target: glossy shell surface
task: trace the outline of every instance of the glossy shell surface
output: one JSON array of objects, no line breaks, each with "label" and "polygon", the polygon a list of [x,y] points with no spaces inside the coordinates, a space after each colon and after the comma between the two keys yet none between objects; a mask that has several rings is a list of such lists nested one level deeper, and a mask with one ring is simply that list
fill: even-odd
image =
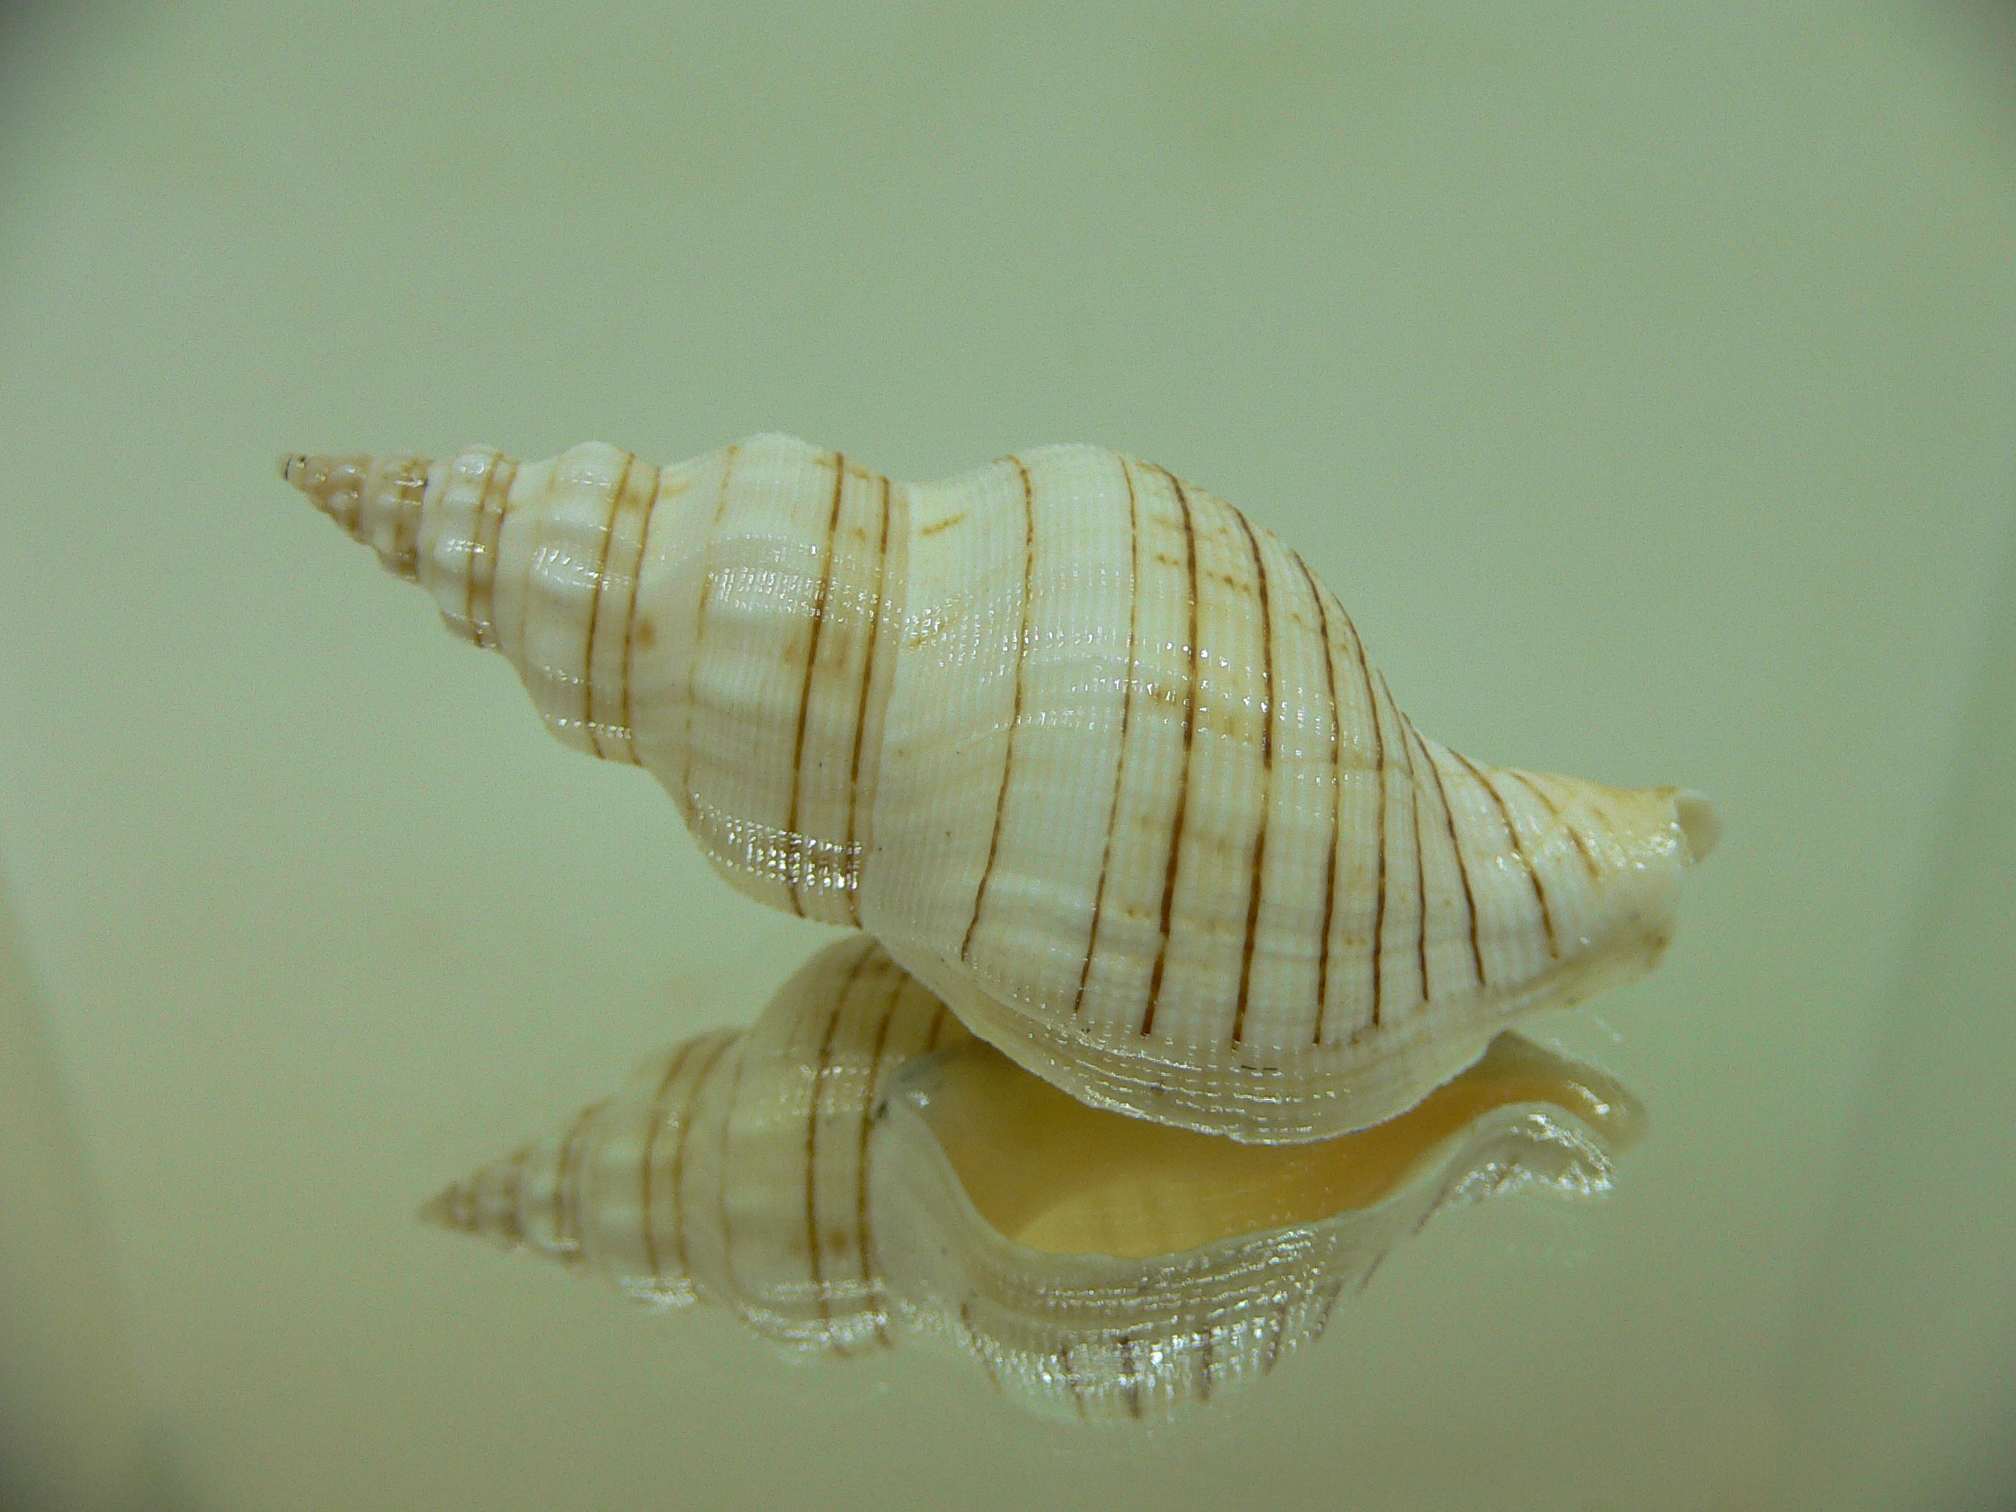
[{"label": "glossy shell surface", "polygon": [[616,1094],[583,1110],[560,1128],[441,1192],[422,1212],[429,1220],[597,1272],[640,1301],[667,1307],[702,1301],[729,1308],[760,1333],[787,1345],[842,1353],[888,1341],[886,1306],[870,1228],[867,1154],[868,1114],[893,1070],[936,1047],[968,1038],[955,1019],[869,939],[857,936],[821,951],[787,983],[753,1027],[699,1035],[645,1061]]},{"label": "glossy shell surface", "polygon": [[1253,1147],[1079,1105],[975,1039],[870,940],[857,937],[822,950],[787,984],[749,1030],[704,1033],[647,1060],[620,1091],[436,1197],[423,1211],[432,1221],[599,1273],[634,1298],[660,1307],[702,1303],[728,1308],[760,1334],[800,1354],[846,1358],[916,1337],[968,1356],[1009,1399],[1050,1416],[1131,1421],[1222,1398],[1256,1382],[1321,1333],[1337,1301],[1363,1287],[1393,1246],[1443,1206],[1530,1187],[1585,1196],[1611,1184],[1611,1151],[1635,1137],[1641,1119],[1631,1096],[1599,1073],[1503,1035],[1478,1063],[1396,1120],[1351,1135],[1288,1147]]},{"label": "glossy shell surface", "polygon": [[282,473],[386,563],[432,592],[451,630],[510,659],[553,733],[576,748],[653,771],[718,869],[749,896],[812,918],[865,928],[981,1036],[1082,1101],[1258,1143],[1317,1139],[1391,1117],[1472,1061],[1512,1016],[1575,1001],[1652,965],[1673,935],[1681,874],[1715,838],[1706,802],[1670,788],[1628,789],[1478,763],[1421,734],[1399,710],[1344,610],[1296,553],[1222,500],[1160,468],[1093,446],[1043,447],[941,483],[904,485],[788,436],[760,436],[669,468],[596,443],[525,465],[482,447],[449,460],[288,457]]}]

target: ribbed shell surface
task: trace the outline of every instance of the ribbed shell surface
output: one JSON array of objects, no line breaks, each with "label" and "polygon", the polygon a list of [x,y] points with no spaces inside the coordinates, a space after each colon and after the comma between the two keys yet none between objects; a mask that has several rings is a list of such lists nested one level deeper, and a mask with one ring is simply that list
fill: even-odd
[{"label": "ribbed shell surface", "polygon": [[593,1269],[639,1300],[669,1306],[704,1300],[730,1308],[759,1332],[791,1346],[844,1353],[889,1342],[887,1307],[869,1217],[868,1140],[871,1112],[894,1070],[932,1049],[967,1037],[941,1003],[889,960],[872,939],[857,936],[821,951],[786,984],[750,1031],[713,1030],[646,1061],[614,1096],[585,1109],[556,1133],[480,1170],[435,1198],[427,1213],[446,1225]]},{"label": "ribbed shell surface", "polygon": [[785,985],[749,1030],[703,1033],[645,1061],[624,1086],[537,1141],[448,1188],[425,1211],[441,1224],[598,1273],[647,1305],[718,1305],[794,1352],[845,1357],[920,1336],[974,1358],[1005,1397],[1043,1413],[1086,1420],[1143,1420],[1236,1394],[1320,1335],[1334,1304],[1363,1287],[1392,1246],[1445,1204],[1527,1186],[1584,1194],[1608,1186],[1611,1148],[1630,1139],[1640,1116],[1628,1092],[1596,1073],[1503,1035],[1479,1064],[1395,1123],[1324,1144],[1248,1149],[1082,1107],[967,1037],[945,1008],[859,935],[823,950]]},{"label": "ribbed shell surface", "polygon": [[607,445],[588,442],[544,463],[519,464],[487,448],[469,448],[446,464],[355,459],[364,506],[330,510],[394,569],[430,588],[449,628],[474,643],[498,649],[515,665],[549,729],[566,744],[596,756],[646,767],[667,787],[715,866],[740,890],[771,905],[840,925],[859,923],[853,900],[880,747],[879,716],[894,669],[905,538],[901,495],[885,478],[787,437],[761,436],[662,470]]},{"label": "ribbed shell surface", "polygon": [[1397,707],[1344,610],[1297,554],[1222,500],[1160,468],[1093,446],[1041,447],[945,482],[903,486],[806,443],[772,434],[663,470],[596,443],[523,467],[481,447],[434,465],[415,459],[289,458],[283,471],[389,566],[432,590],[451,629],[510,658],[554,733],[581,750],[648,767],[670,791],[717,869],[748,895],[816,919],[865,927],[981,1035],[1084,1101],[1259,1142],[1319,1138],[1390,1117],[1473,1060],[1511,1013],[1573,1001],[1652,964],[1669,941],[1692,832],[1673,788],[1628,790],[1478,764],[1419,734]]},{"label": "ribbed shell surface", "polygon": [[1543,997],[1593,990],[1611,969],[1633,970],[1665,945],[1682,858],[1670,791],[1639,794],[1476,764],[1421,735],[1397,708],[1342,607],[1295,553],[1223,501],[1159,468],[1090,446],[1036,450],[944,484],[911,486],[908,612],[860,901],[862,922],[984,1036],[1086,1100],[1243,1138],[1312,1138],[1400,1111],[1479,1053],[1506,1014]]}]

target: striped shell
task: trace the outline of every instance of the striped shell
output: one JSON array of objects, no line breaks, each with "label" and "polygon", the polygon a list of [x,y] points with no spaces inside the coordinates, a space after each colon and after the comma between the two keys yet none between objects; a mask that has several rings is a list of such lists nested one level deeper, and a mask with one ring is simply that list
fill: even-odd
[{"label": "striped shell", "polygon": [[752,1028],[704,1033],[644,1062],[614,1096],[585,1109],[552,1137],[532,1143],[442,1192],[422,1212],[433,1221],[599,1272],[641,1302],[674,1306],[703,1301],[730,1308],[758,1332],[784,1344],[845,1353],[889,1339],[886,1306],[868,1218],[868,1115],[893,1071],[923,1053],[968,1037],[943,1006],[868,939],[856,936],[822,950],[788,981]]},{"label": "striped shell", "polygon": [[1076,1103],[975,1040],[870,940],[858,937],[824,949],[784,987],[750,1030],[705,1033],[645,1062],[618,1094],[437,1196],[423,1211],[432,1221],[599,1272],[637,1300],[673,1306],[701,1301],[732,1309],[754,1330],[800,1353],[840,1358],[918,1337],[970,1356],[1011,1400],[1051,1415],[1090,1419],[1146,1418],[1234,1393],[1319,1336],[1338,1298],[1363,1287],[1391,1247],[1443,1205],[1530,1186],[1578,1195],[1608,1188],[1611,1147],[1635,1136],[1641,1118],[1631,1097],[1599,1074],[1503,1035],[1477,1064],[1393,1122],[1323,1142],[1269,1149],[1144,1123]]},{"label": "striped shell", "polygon": [[1680,873],[1713,842],[1706,802],[1669,788],[1627,790],[1475,763],[1420,734],[1396,707],[1343,609],[1294,552],[1225,503],[1163,469],[1090,446],[1044,447],[945,482],[905,486],[786,436],[760,436],[663,470],[600,443],[526,466],[479,447],[448,460],[288,457],[281,471],[392,569],[429,589],[452,630],[512,661],[551,730],[577,749],[648,768],[669,790],[715,867],[749,896],[815,919],[866,928],[986,1040],[1083,1101],[1261,1143],[1321,1138],[1390,1117],[1473,1060],[1512,1014],[1576,1000],[1654,963],[1673,933]]}]

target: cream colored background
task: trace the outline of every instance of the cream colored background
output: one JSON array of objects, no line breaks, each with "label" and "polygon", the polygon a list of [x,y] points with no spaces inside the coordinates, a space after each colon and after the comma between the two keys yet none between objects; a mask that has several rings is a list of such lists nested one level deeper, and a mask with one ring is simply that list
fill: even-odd
[{"label": "cream colored background", "polygon": [[[1961,1490],[2010,1465],[2010,1134],[2009,898],[2007,675],[1975,694],[1990,610],[2016,499],[2016,52],[1985,10],[1912,4],[863,6],[298,7],[246,2],[13,12],[0,39],[0,853],[47,1023],[14,991],[0,1048],[7,1102],[0,1387],[45,1405],[80,1390],[104,1413],[49,1413],[103,1450],[0,1437],[0,1463],[111,1496],[130,1460],[174,1508],[1013,1507],[1663,1508],[1924,1505],[1927,1463]],[[1340,594],[1419,725],[1482,758],[1710,790],[1728,826],[1664,969],[1555,1031],[1626,1078],[1656,1120],[1606,1205],[1507,1202],[1437,1220],[1265,1390],[1149,1434],[1071,1433],[1008,1412],[972,1367],[915,1352],[835,1369],[787,1368],[721,1316],[644,1317],[603,1289],[421,1229],[410,1211],[434,1187],[601,1093],[646,1049],[755,1010],[826,932],[743,904],[712,877],[649,779],[570,756],[542,734],[505,666],[451,644],[424,598],[384,576],[270,474],[280,449],[447,449],[481,438],[533,458],[594,436],[670,461],[762,428],[790,429],[905,477],[941,475],[1046,440],[1094,439],[1178,468],[1294,541]]]}]

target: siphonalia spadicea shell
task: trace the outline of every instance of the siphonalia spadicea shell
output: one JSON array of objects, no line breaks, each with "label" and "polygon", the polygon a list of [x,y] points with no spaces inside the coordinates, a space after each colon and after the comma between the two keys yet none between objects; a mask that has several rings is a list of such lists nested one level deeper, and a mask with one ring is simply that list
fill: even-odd
[{"label": "siphonalia spadicea shell", "polygon": [[596,442],[526,465],[479,446],[449,459],[287,456],[281,473],[398,574],[429,590],[453,632],[510,660],[551,731],[578,750],[647,768],[668,790],[714,866],[746,895],[808,917],[866,929],[980,1036],[1084,1102],[1248,1142],[1322,1139],[1390,1117],[1476,1059],[1511,1018],[1567,1004],[1650,968],[1673,936],[1682,873],[1715,843],[1707,800],[1672,788],[1627,789],[1476,762],[1421,734],[1399,710],[1343,608],[1295,552],[1228,504],[1166,470],[1092,445],[1041,447],[937,484],[897,484],[840,454],[764,434],[663,469]]},{"label": "siphonalia spadicea shell", "polygon": [[646,1061],[619,1092],[441,1194],[422,1211],[432,1221],[599,1273],[638,1300],[665,1307],[700,1302],[731,1308],[751,1328],[802,1356],[848,1357],[918,1338],[971,1358],[1011,1401],[1049,1415],[1090,1420],[1147,1419],[1233,1395],[1319,1336],[1339,1298],[1363,1288],[1391,1248],[1443,1207],[1525,1188],[1585,1196],[1610,1187],[1613,1151],[1637,1137],[1643,1117],[1630,1095],[1604,1075],[1502,1034],[1477,1063],[1394,1121],[1326,1141],[1274,1147],[1244,1145],[1080,1105],[975,1039],[870,939],[857,936],[822,950],[783,987],[750,1030],[704,1033]]}]

